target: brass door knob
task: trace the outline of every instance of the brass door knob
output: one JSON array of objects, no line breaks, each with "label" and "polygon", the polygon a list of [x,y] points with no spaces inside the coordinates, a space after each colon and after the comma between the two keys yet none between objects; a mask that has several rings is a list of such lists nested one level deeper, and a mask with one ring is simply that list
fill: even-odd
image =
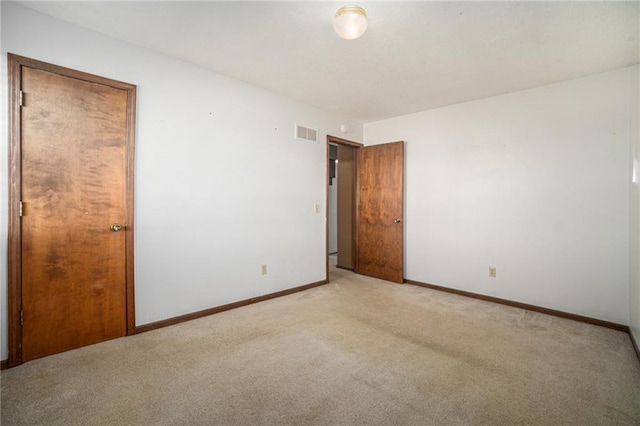
[{"label": "brass door knob", "polygon": [[111,231],[116,232],[118,232],[122,230],[122,225],[118,223],[115,223],[110,226]]},{"label": "brass door knob", "polygon": [[394,223],[401,223],[401,219],[399,218],[395,218],[394,221]]}]

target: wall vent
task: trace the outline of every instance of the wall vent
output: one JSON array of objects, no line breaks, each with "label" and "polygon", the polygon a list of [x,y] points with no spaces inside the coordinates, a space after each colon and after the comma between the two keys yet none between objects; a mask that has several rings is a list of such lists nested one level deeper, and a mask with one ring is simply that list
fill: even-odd
[{"label": "wall vent", "polygon": [[311,141],[317,143],[317,130],[309,128],[296,124],[295,125],[295,133],[294,137],[297,139]]}]

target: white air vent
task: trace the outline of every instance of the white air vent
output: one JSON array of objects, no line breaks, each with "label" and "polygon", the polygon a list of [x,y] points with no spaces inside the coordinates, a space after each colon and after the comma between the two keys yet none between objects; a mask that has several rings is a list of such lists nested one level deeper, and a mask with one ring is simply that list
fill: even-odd
[{"label": "white air vent", "polygon": [[297,124],[295,126],[295,133],[294,138],[304,140],[315,142],[317,143],[317,130],[301,126]]}]

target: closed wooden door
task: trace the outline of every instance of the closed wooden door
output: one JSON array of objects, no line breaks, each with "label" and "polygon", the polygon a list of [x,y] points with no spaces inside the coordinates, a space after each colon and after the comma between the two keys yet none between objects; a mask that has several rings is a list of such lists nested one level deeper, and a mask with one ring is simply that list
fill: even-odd
[{"label": "closed wooden door", "polygon": [[22,101],[20,125],[21,169],[21,284],[22,362],[126,335],[128,328],[128,259],[127,240],[131,228],[126,222],[131,218],[128,174],[129,168],[132,86],[122,88],[67,75],[53,67],[20,66]]},{"label": "closed wooden door", "polygon": [[403,224],[404,187],[403,183],[404,169],[404,142],[393,143],[364,147],[357,150],[357,209],[356,213],[357,231],[357,242],[355,272],[402,284],[404,277],[403,267],[404,263]]}]

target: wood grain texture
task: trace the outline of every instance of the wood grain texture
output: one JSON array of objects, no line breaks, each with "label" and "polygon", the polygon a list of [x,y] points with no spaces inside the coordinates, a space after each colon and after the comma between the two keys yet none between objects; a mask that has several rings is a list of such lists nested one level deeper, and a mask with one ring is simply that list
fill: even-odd
[{"label": "wood grain texture", "polygon": [[109,228],[111,223],[125,223],[126,119],[127,95],[124,91],[24,66],[22,70],[22,84],[25,102],[22,112],[22,194],[24,214],[22,220],[22,265],[24,324],[23,329],[23,359],[28,360],[126,335],[125,232],[112,232]]},{"label": "wood grain texture", "polygon": [[403,273],[404,255],[403,246],[404,224],[403,205],[404,201],[404,142],[396,142],[387,144],[377,145],[357,149],[357,203],[356,212],[357,228],[355,272],[366,275],[398,283],[403,283]]},{"label": "wood grain texture", "polygon": [[[9,366],[53,353],[133,333],[135,327],[133,277],[133,165],[136,87],[132,85],[9,54],[10,95],[10,161],[16,165],[10,168],[10,216],[16,217],[10,224],[10,235],[14,236],[10,244],[9,303]],[[111,233],[110,223],[123,223],[124,231]],[[24,107],[19,108],[17,98],[22,88]],[[23,218],[19,216],[19,200],[23,200]],[[24,326],[20,326],[20,310],[24,310]]]},{"label": "wood grain texture", "polygon": [[125,210],[124,214],[125,220],[125,250],[126,294],[126,309],[127,335],[131,335],[135,333],[135,299],[134,284],[135,280],[134,257],[134,237],[135,233],[134,220],[134,175],[135,153],[135,125],[137,98],[137,93],[136,86],[128,84],[123,89],[127,94],[127,102],[126,155]]}]

